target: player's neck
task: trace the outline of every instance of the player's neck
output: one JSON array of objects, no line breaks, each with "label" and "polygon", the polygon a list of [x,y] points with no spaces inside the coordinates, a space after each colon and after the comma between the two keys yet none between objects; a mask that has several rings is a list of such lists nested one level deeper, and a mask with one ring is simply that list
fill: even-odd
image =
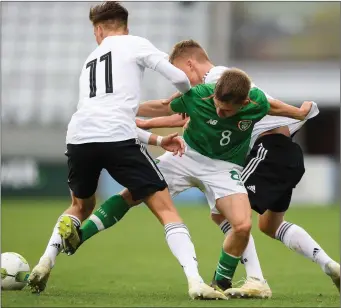
[{"label": "player's neck", "polygon": [[104,39],[105,38],[111,36],[116,36],[127,35],[130,33],[126,30],[128,29],[118,29],[116,30],[111,30],[105,33]]},{"label": "player's neck", "polygon": [[202,81],[205,77],[214,66],[211,62],[207,62],[203,64],[202,64],[200,68],[199,75],[200,76],[201,76]]}]

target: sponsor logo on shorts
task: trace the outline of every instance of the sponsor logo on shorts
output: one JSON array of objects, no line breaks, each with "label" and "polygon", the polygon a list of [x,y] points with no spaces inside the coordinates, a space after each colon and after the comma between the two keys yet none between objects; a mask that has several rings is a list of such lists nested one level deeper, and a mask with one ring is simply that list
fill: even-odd
[{"label": "sponsor logo on shorts", "polygon": [[250,185],[252,186],[247,186],[247,189],[253,192],[254,193],[256,193],[256,189],[255,185]]},{"label": "sponsor logo on shorts", "polygon": [[233,170],[229,172],[231,176],[231,179],[238,181],[240,181],[240,174],[235,170]]},{"label": "sponsor logo on shorts", "polygon": [[238,122],[238,128],[242,131],[246,131],[252,124],[252,120],[242,120]]}]

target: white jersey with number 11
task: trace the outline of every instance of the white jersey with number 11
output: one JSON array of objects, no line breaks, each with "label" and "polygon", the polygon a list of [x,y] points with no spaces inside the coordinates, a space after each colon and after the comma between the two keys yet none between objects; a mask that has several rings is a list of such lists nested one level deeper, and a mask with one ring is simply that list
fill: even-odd
[{"label": "white jersey with number 11", "polygon": [[66,139],[66,144],[79,144],[97,142],[117,142],[137,138],[135,119],[140,101],[141,84],[145,67],[157,71],[172,82],[180,91],[187,91],[190,87],[189,81],[184,73],[173,66],[166,60],[167,54],[160,51],[146,39],[140,37],[128,35],[107,36],[101,43],[88,57],[83,66],[79,81],[79,102],[76,111],[73,115],[68,127]]}]

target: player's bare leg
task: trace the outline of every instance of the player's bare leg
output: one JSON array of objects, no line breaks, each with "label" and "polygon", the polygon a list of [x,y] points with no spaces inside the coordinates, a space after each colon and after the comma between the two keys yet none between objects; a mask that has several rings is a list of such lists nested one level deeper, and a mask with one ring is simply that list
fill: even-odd
[{"label": "player's bare leg", "polygon": [[205,284],[199,273],[197,260],[194,246],[191,240],[189,232],[186,226],[183,222],[173,204],[168,189],[161,191],[159,191],[148,197],[144,201],[148,206],[164,227],[165,229],[166,240],[173,254],[182,266],[188,281],[189,289],[189,294],[192,299],[227,299],[222,293],[212,288]]},{"label": "player's bare leg", "polygon": [[74,225],[73,221],[67,217],[63,217],[59,224],[59,232],[63,239],[63,251],[69,255],[74,254],[81,244],[82,244],[96,234],[111,227],[121,220],[131,207],[139,204],[143,201],[134,201],[131,195],[126,188],[122,192],[109,198],[86,220],[84,222],[80,228]]},{"label": "player's bare leg", "polygon": [[80,241],[79,245],[81,245],[86,241],[96,234],[109,228],[113,226],[120,221],[129,210],[130,208],[139,204],[143,201],[141,200],[137,201],[133,200],[131,195],[127,188],[125,189],[118,194],[111,197],[102,204],[82,225],[79,231],[80,235]]},{"label": "player's bare leg", "polygon": [[216,270],[215,276],[212,284],[225,291],[231,287],[232,283],[231,282],[240,259],[248,243],[251,229],[251,209],[247,195],[247,194],[238,193],[216,200],[216,207],[219,211],[231,224],[231,230],[225,239],[223,245],[219,261]]},{"label": "player's bare leg", "polygon": [[259,227],[261,231],[272,238],[280,240],[282,243],[290,249],[302,255],[320,265],[321,269],[330,277],[340,292],[340,266],[337,262],[330,258],[320,246],[304,229],[297,225],[284,221],[285,212],[275,212],[268,210],[263,214],[259,216]]},{"label": "player's bare leg", "polygon": [[71,232],[72,228],[79,228],[81,222],[89,216],[95,207],[95,197],[94,195],[86,199],[80,199],[73,196],[72,193],[72,204],[59,218],[53,230],[52,234],[45,251],[38,264],[33,269],[28,279],[28,283],[34,293],[42,292],[46,287],[47,281],[50,275],[51,270],[55,264],[57,255],[63,250],[63,239],[60,233],[60,229],[62,229],[70,236],[66,240],[73,244],[75,244],[79,240],[77,232]]},{"label": "player's bare leg", "polygon": [[[272,298],[272,292],[267,282],[264,278],[257,253],[254,240],[252,234],[250,234],[249,241],[246,248],[243,253],[241,259],[241,263],[245,266],[246,276],[245,282],[243,284],[240,288],[232,288],[228,289],[230,297],[242,297],[241,295],[246,298]],[[217,214],[211,213],[211,217],[214,222],[219,226],[223,233],[227,236],[231,229],[231,225],[221,214]]]}]

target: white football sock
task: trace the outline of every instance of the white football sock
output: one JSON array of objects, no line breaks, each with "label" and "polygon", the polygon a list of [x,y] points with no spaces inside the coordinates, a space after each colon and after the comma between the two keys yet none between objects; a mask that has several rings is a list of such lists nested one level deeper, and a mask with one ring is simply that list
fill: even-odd
[{"label": "white football sock", "polygon": [[198,271],[198,263],[196,257],[195,249],[190,237],[189,232],[185,224],[181,223],[169,223],[164,226],[165,228],[165,232],[166,240],[170,249],[179,262],[183,269],[188,280],[191,278],[203,281]]},{"label": "white football sock", "polygon": [[[61,217],[65,216],[65,214],[64,214],[59,217],[55,226],[53,230],[52,234],[45,251],[41,259],[45,257],[47,257],[51,260],[52,264],[52,268],[54,266],[56,259],[57,255],[61,252],[62,248],[62,239],[58,232],[58,223]],[[70,216],[73,221],[74,225],[79,227],[81,224],[80,220],[75,216],[71,215],[66,216]]]},{"label": "white football sock", "polygon": [[320,265],[323,271],[325,272],[325,266],[328,262],[333,261],[325,252],[313,238],[301,227],[291,223],[283,221],[276,232],[275,237],[286,245],[287,247],[308,258],[314,262]]},{"label": "white football sock", "polygon": [[[250,233],[250,235],[248,245],[247,245],[241,258],[241,263],[244,264],[246,272],[247,277],[251,277],[256,278],[262,281],[264,281],[264,279],[262,271],[258,257],[253,237]],[[227,235],[231,228],[230,223],[226,220],[225,220],[219,225],[224,234]]]}]

